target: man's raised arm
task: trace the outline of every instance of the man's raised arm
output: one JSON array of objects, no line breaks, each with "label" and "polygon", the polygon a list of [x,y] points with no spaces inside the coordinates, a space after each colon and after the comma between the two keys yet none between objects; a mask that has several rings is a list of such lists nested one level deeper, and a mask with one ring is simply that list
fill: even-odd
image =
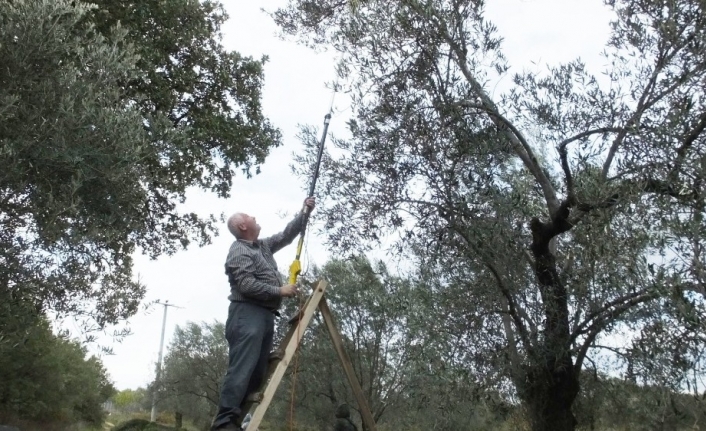
[{"label": "man's raised arm", "polygon": [[[304,214],[300,211],[296,217],[287,225],[283,231],[270,237],[261,240],[270,248],[273,254],[291,243],[301,231],[302,225],[304,218]],[[304,205],[308,208],[309,215],[312,212],[315,206],[315,198],[309,197],[304,201]]]}]

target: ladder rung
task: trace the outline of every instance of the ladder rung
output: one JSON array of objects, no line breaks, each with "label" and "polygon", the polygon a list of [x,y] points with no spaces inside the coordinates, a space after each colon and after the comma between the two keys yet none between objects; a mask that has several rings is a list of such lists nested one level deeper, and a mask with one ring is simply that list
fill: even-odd
[{"label": "ladder rung", "polygon": [[246,399],[247,404],[248,403],[253,403],[251,404],[259,403],[262,401],[263,397],[263,393],[261,392],[255,392],[250,394],[249,394]]},{"label": "ladder rung", "polygon": [[288,320],[288,324],[291,325],[293,325],[299,322],[299,321],[303,315],[304,310],[302,309],[300,309],[297,313]]},{"label": "ladder rung", "polygon": [[304,312],[307,308],[311,299],[311,297],[309,297],[300,307],[294,316],[291,317],[288,321],[288,325],[293,325],[299,322],[303,316]]}]

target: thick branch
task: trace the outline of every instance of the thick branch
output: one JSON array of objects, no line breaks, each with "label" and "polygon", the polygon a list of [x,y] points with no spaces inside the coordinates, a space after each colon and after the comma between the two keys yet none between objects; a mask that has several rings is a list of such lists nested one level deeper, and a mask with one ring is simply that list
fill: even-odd
[{"label": "thick branch", "polygon": [[[486,266],[491,272],[496,280],[499,288],[507,303],[509,316],[511,316],[519,333],[521,340],[528,349],[531,345],[527,330],[522,320],[522,316],[528,317],[526,313],[516,303],[514,299],[505,285],[499,273],[493,264],[486,259],[482,259]],[[467,245],[473,249],[477,249],[476,248],[462,230],[456,228],[455,223],[451,222],[452,229],[459,235],[461,236]]]},{"label": "thick branch", "polygon": [[610,127],[601,128],[585,131],[574,136],[566,139],[559,143],[558,150],[560,156],[562,168],[564,172],[567,189],[567,194],[570,200],[574,200],[575,198],[573,180],[572,175],[568,161],[568,157],[567,146],[571,143],[588,137],[595,134],[618,133],[622,131],[622,128]]},{"label": "thick branch", "polygon": [[530,221],[530,228],[533,238],[532,248],[535,258],[545,253],[550,253],[549,246],[553,238],[561,234],[570,230],[573,226],[570,219],[571,212],[571,208],[574,207],[575,202],[569,199],[565,199],[551,217],[551,222],[542,222],[539,218],[535,217]]},{"label": "thick branch", "polygon": [[593,324],[584,331],[576,332],[572,335],[572,341],[581,333],[587,333],[587,336],[579,350],[576,359],[576,363],[577,369],[580,369],[588,350],[600,332],[615,319],[635,306],[653,299],[660,296],[654,292],[649,292],[640,297],[635,297],[609,311],[605,314],[594,320]]},{"label": "thick branch", "polygon": [[508,307],[508,313],[502,315],[503,326],[505,331],[508,344],[509,356],[511,366],[510,370],[515,381],[522,377],[517,374],[521,368],[521,360],[517,346],[517,343],[512,325],[511,317],[509,315],[509,305]]},{"label": "thick branch", "polygon": [[672,169],[672,173],[675,174],[678,172],[686,156],[687,151],[691,148],[696,139],[703,133],[706,128],[706,110],[700,116],[696,126],[685,136],[682,144],[677,150],[677,159],[675,164]]},{"label": "thick branch", "polygon": [[681,147],[677,151],[677,155],[683,156],[688,148],[692,145],[695,140],[703,133],[706,128],[706,111],[704,111],[699,118],[699,120],[696,127],[685,137],[684,142]]},{"label": "thick branch", "polygon": [[551,182],[544,172],[531,147],[519,130],[506,118],[500,114],[490,99],[486,96],[488,103],[479,104],[468,101],[461,101],[458,105],[468,108],[480,109],[486,112],[497,126],[502,130],[508,130],[512,133],[507,133],[508,138],[513,146],[515,152],[536,179],[541,187],[549,209],[550,215],[555,213],[559,208],[559,201]]},{"label": "thick branch", "polygon": [[580,335],[586,332],[584,328],[590,324],[594,319],[598,318],[603,314],[607,312],[612,308],[625,303],[641,296],[648,294],[648,289],[642,289],[642,290],[619,297],[607,303],[601,308],[589,314],[574,330],[571,337],[572,342]]},{"label": "thick branch", "polygon": [[563,171],[564,171],[567,195],[568,199],[572,201],[576,200],[573,179],[569,163],[568,162],[568,154],[566,150],[566,145],[560,146],[559,151],[560,158]]},{"label": "thick branch", "polygon": [[673,50],[669,53],[661,52],[656,61],[655,67],[645,88],[637,104],[635,111],[624,127],[623,131],[619,133],[610,148],[602,170],[602,178],[607,178],[612,162],[617,151],[623,140],[627,134],[628,129],[637,126],[641,118],[645,111],[653,106],[666,96],[674,91],[694,73],[696,69],[686,70],[669,86],[650,100],[647,100],[655,89],[659,75],[674,57],[695,38],[698,32],[693,32],[690,36],[685,39],[678,45],[672,46]]}]

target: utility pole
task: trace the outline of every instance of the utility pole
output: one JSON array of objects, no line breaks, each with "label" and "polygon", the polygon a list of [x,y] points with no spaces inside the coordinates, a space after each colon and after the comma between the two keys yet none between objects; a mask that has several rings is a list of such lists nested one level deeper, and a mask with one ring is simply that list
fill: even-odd
[{"label": "utility pole", "polygon": [[179,308],[183,308],[168,303],[168,301],[163,302],[157,301],[154,303],[159,304],[164,306],[163,320],[161,334],[159,351],[158,360],[156,371],[156,375],[154,387],[152,400],[151,417],[151,422],[155,422],[156,418],[157,390],[161,378],[161,374],[163,351],[163,347],[166,324],[167,314],[167,308],[170,307]]}]

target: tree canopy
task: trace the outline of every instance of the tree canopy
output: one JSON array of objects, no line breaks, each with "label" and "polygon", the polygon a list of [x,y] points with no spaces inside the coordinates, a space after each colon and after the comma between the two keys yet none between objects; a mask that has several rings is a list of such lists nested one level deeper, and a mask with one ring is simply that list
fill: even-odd
[{"label": "tree canopy", "polygon": [[193,0],[162,1],[101,2],[19,0],[0,4],[0,124],[0,294],[3,301],[22,297],[44,310],[86,316],[99,328],[134,314],[145,290],[132,275],[132,254],[141,251],[155,257],[195,243],[206,244],[213,233],[215,217],[182,212],[179,208],[190,188],[201,188],[226,198],[233,175],[239,168],[249,173],[264,161],[269,149],[279,144],[280,135],[261,113],[262,60],[255,60],[227,50],[220,44],[220,26],[227,17],[219,3]]},{"label": "tree canopy", "polygon": [[198,425],[208,429],[217,411],[220,393],[220,386],[227,368],[228,346],[224,339],[225,329],[223,322],[197,324],[189,321],[186,325],[177,327],[165,357],[161,379],[152,390],[157,390],[160,410],[172,410],[180,413]]},{"label": "tree canopy", "polygon": [[20,322],[2,318],[0,322],[0,382],[0,423],[27,422],[38,425],[41,430],[55,425],[68,426],[80,422],[101,426],[105,415],[102,404],[114,394],[115,390],[100,360],[94,356],[88,356],[86,348],[79,343],[63,335],[55,336],[47,319],[41,318],[29,323],[26,318]]},{"label": "tree canopy", "polygon": [[214,215],[189,213],[180,208],[190,190],[202,190],[227,198],[233,177],[240,171],[249,176],[258,171],[270,149],[280,144],[280,134],[263,115],[260,103],[265,58],[256,60],[231,51],[222,46],[220,28],[227,17],[220,2],[192,0],[138,1],[13,0],[0,3],[0,263],[0,416],[66,424],[79,421],[102,422],[101,403],[110,396],[108,379],[98,359],[86,359],[86,349],[63,334],[55,336],[46,316],[74,316],[85,331],[100,330],[135,315],[147,289],[134,277],[132,256],[139,251],[153,257],[173,253],[192,244],[206,245],[214,233]]},{"label": "tree canopy", "polygon": [[[507,75],[511,63],[502,55],[502,36],[484,14],[483,1],[408,0],[397,2],[354,2],[292,0],[272,15],[285,34],[335,49],[342,56],[339,78],[352,97],[351,139],[334,141],[338,150],[327,157],[322,188],[328,191],[323,217],[331,248],[349,252],[391,236],[398,239],[395,250],[416,258],[418,273],[434,296],[451,298],[443,324],[460,337],[459,357],[479,375],[518,396],[528,410],[534,430],[575,430],[572,406],[580,390],[581,370],[612,366],[601,360],[608,353],[622,372],[637,373],[641,379],[681,386],[701,356],[704,310],[704,176],[706,112],[702,82],[706,77],[706,18],[700,1],[606,1],[615,13],[610,37],[604,51],[606,70],[590,71],[579,59],[550,67],[546,72],[522,72],[512,75],[512,86],[503,94],[493,95],[490,90],[499,77]],[[302,135],[313,151],[316,140],[310,128]],[[299,160],[307,167],[311,154]],[[618,335],[624,342],[610,343]]]}]

